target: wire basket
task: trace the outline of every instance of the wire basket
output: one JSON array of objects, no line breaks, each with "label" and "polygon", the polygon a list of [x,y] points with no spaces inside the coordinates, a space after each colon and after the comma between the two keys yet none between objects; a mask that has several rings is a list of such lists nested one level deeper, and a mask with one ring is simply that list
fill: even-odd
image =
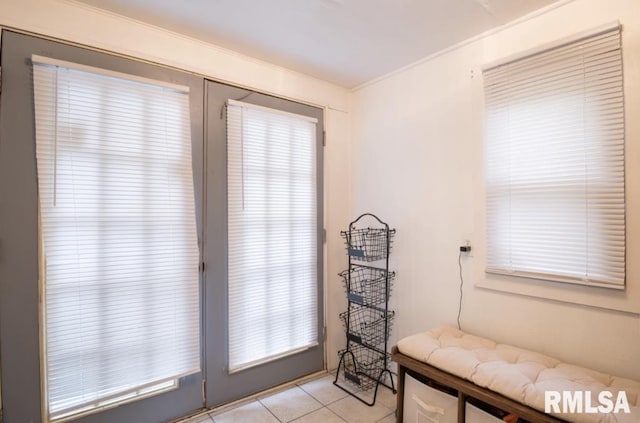
[{"label": "wire basket", "polygon": [[380,309],[366,307],[353,304],[350,307],[350,311],[344,312],[339,315],[347,332],[347,337],[350,341],[371,346],[375,346],[384,343],[388,340],[391,330],[391,322],[394,316],[395,312],[391,311],[386,312]]},{"label": "wire basket", "polygon": [[367,262],[380,260],[387,258],[391,246],[392,236],[395,232],[395,229],[388,230],[383,228],[362,228],[358,229],[354,228],[348,231],[342,231],[341,234],[345,241],[348,253],[353,259]]},{"label": "wire basket", "polygon": [[351,384],[355,385],[364,391],[370,390],[377,384],[382,372],[386,369],[390,359],[390,354],[384,355],[376,351],[363,346],[352,346],[351,348],[338,351],[338,358],[342,360],[344,373],[343,374],[345,380]]},{"label": "wire basket", "polygon": [[[388,272],[387,270],[373,267],[354,265],[350,270],[346,270],[340,273],[349,301],[359,304],[366,305],[374,305],[384,303],[390,295],[395,272]],[[388,291],[387,288],[387,281],[388,283]]]}]

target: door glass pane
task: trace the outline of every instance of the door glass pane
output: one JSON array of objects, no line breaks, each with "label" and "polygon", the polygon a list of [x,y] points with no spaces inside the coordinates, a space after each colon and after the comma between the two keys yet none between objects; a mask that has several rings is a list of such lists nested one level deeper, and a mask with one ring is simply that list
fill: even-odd
[{"label": "door glass pane", "polygon": [[231,101],[227,105],[228,203],[229,371],[234,372],[318,345],[317,298],[317,256],[316,119]]}]

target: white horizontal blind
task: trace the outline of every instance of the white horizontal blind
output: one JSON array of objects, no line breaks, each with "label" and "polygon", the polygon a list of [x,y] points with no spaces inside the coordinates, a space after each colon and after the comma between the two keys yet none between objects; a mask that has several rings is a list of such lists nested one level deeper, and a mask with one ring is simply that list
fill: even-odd
[{"label": "white horizontal blind", "polygon": [[625,281],[624,112],[623,82],[620,31],[617,26],[567,44],[486,70],[484,74],[486,108],[487,202],[487,272],[525,276],[550,280],[623,288]]},{"label": "white horizontal blind", "polygon": [[227,105],[228,205],[229,372],[241,370],[312,346],[317,344],[317,215],[316,184],[316,122],[308,118],[231,101]]},{"label": "white horizontal blind", "polygon": [[154,386],[168,386],[167,382],[200,369],[199,324],[199,255],[194,201],[188,93],[171,88],[92,72],[37,62],[34,57],[34,90],[36,121],[36,141],[42,250],[44,259],[44,319],[47,410],[52,420],[146,393]]}]

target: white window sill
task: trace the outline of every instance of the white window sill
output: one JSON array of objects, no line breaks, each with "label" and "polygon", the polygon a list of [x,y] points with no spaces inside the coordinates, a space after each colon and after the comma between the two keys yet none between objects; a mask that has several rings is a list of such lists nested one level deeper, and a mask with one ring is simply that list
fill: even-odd
[{"label": "white window sill", "polygon": [[485,274],[485,279],[475,284],[478,288],[531,297],[582,305],[627,313],[640,314],[640,285],[628,280],[625,290],[618,290],[565,283],[554,282],[527,278],[502,275]]}]

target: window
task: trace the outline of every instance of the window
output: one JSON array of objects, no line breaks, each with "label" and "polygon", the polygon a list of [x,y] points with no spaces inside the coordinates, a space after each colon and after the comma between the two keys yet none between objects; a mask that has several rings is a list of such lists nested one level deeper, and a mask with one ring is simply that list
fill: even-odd
[{"label": "window", "polygon": [[186,88],[34,56],[34,94],[36,118],[36,142],[44,297],[43,320],[47,409],[49,417],[55,420],[175,386],[179,377],[200,371],[199,255],[194,201],[188,92]]},{"label": "window", "polygon": [[624,105],[620,29],[616,24],[484,70],[486,115],[487,272],[622,289],[625,282],[624,118]]},{"label": "window", "polygon": [[229,100],[227,106],[228,242],[229,336],[229,371],[234,372],[318,345],[317,332],[317,253],[316,119]]}]

